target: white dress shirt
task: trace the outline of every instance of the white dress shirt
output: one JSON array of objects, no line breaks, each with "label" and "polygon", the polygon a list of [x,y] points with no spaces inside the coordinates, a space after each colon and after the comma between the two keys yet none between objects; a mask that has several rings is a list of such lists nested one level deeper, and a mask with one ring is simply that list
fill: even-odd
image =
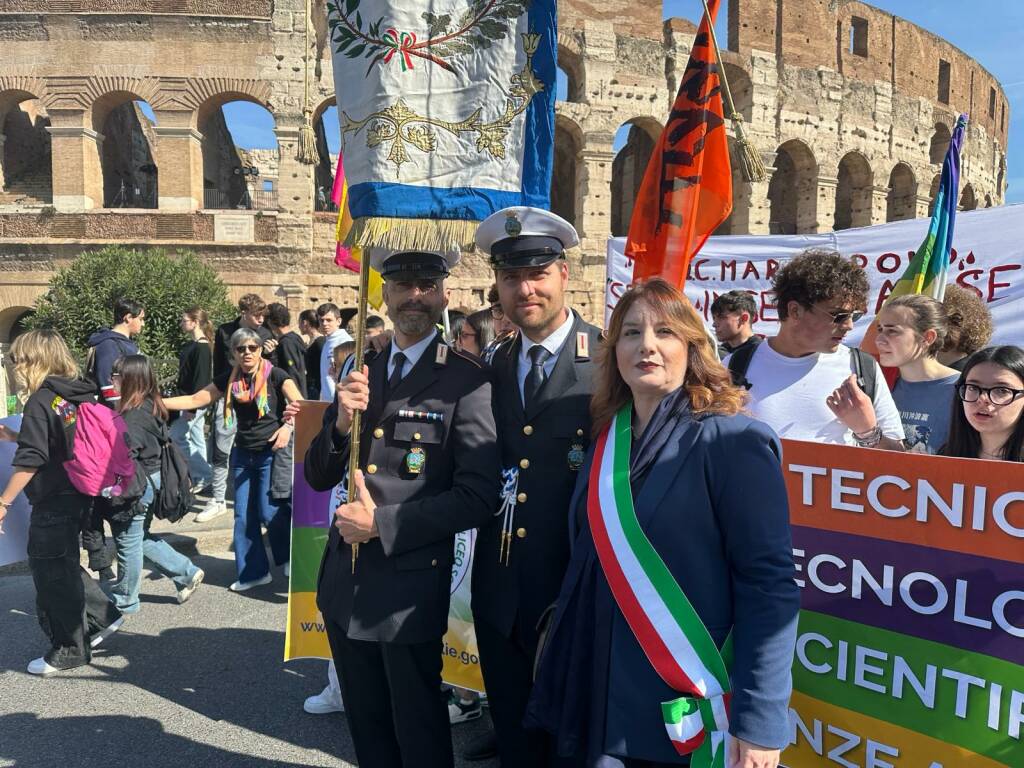
[{"label": "white dress shirt", "polygon": [[404,379],[420,359],[427,348],[435,338],[436,333],[430,333],[423,339],[403,350],[398,347],[397,339],[392,340],[388,365],[388,381],[394,373],[396,354],[400,352],[406,356],[401,376]]},{"label": "white dress shirt", "polygon": [[559,353],[564,346],[571,332],[575,318],[572,311],[568,309],[568,316],[561,326],[540,343],[530,340],[523,332],[521,349],[518,361],[517,373],[520,395],[525,407],[525,382],[531,368],[532,363],[528,352],[532,347],[540,345],[551,353],[543,365],[545,380],[549,378],[557,361]]}]

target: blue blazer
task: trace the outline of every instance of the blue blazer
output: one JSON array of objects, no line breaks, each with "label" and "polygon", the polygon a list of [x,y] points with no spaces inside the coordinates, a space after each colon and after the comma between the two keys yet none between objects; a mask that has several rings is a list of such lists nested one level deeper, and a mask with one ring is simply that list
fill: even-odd
[{"label": "blue blazer", "polygon": [[[695,419],[687,413],[677,420],[633,500],[640,524],[720,648],[731,631],[733,636],[731,733],[760,747],[781,748],[789,743],[788,709],[799,606],[779,439],[768,426],[745,416],[711,416]],[[591,454],[578,479],[571,505],[570,533],[573,552],[542,661],[530,720],[556,734],[562,754],[598,751],[624,757],[671,763],[685,763],[671,745],[662,721],[660,703],[679,697],[655,672],[614,601],[597,561],[585,515]],[[581,733],[566,733],[564,708],[592,700],[588,722]],[[589,681],[574,668],[564,649],[589,646],[594,672]],[[576,593],[588,594],[588,606],[570,605]],[[567,641],[565,634],[589,635]]]}]

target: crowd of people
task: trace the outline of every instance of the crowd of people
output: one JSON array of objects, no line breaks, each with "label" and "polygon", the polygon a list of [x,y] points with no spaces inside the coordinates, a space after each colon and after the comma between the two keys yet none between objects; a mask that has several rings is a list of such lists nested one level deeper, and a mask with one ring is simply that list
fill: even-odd
[{"label": "crowd of people", "polygon": [[[713,336],[682,292],[657,277],[626,290],[603,332],[570,307],[568,250],[579,243],[573,226],[547,211],[514,207],[491,216],[478,227],[477,247],[489,256],[495,279],[485,307],[463,313],[448,309],[446,279],[458,258],[419,251],[377,255],[390,331],[382,317],[366,317],[366,365],[354,370],[350,312],[329,302],[302,312],[295,327],[288,307],[249,294],[238,300],[239,317],[214,329],[202,307],[181,310],[182,347],[174,395],[162,396],[151,362],[133,341],[145,324],[145,308],[128,298],[115,302],[111,327],[94,333],[83,371],[57,332],[33,329],[15,339],[10,353],[25,402],[20,433],[0,427],[0,438],[18,441],[11,480],[0,494],[0,518],[22,490],[32,504],[28,549],[40,623],[51,647],[27,669],[42,676],[79,666],[138,609],[143,564],[172,580],[180,603],[190,599],[203,580],[203,570],[151,532],[164,443],[171,438],[187,460],[194,491],[211,495],[196,520],[206,522],[227,513],[227,480],[233,481],[236,592],[271,583],[275,566],[288,575],[293,461],[302,460],[306,481],[316,490],[344,489],[320,569],[317,598],[332,652],[325,689],[303,705],[312,714],[345,711],[360,767],[444,768],[454,763],[450,726],[489,713],[494,727],[467,746],[467,760],[497,756],[502,766],[655,767],[687,763],[672,734],[694,727],[680,702],[697,695],[713,704],[701,724],[724,766],[774,768],[789,738],[787,713],[799,607],[779,438],[976,459],[1024,461],[1024,349],[990,345],[990,314],[975,293],[950,285],[942,302],[919,295],[893,298],[872,320],[878,359],[844,342],[869,305],[865,271],[835,251],[809,250],[786,262],[773,277],[779,330],[767,339],[757,333],[757,306],[745,291],[723,293],[711,306]],[[131,506],[105,504],[78,491],[66,472],[78,409],[97,400],[120,414],[146,489]],[[487,697],[442,689],[441,645],[447,626],[454,535],[477,528],[471,605]],[[310,399],[330,404],[306,456],[294,457],[294,418]],[[347,478],[354,412],[362,411],[358,472]],[[78,564],[83,546],[98,580]],[[701,690],[692,685],[694,664],[704,676]]]}]

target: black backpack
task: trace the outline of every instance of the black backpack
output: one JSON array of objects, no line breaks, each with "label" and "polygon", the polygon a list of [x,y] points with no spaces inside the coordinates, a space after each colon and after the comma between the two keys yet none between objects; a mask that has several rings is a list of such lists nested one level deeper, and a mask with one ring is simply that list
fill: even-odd
[{"label": "black backpack", "polygon": [[160,468],[161,480],[161,487],[155,490],[154,501],[151,508],[155,517],[173,523],[183,518],[189,511],[193,504],[194,499],[187,461],[180,449],[172,441],[165,425],[162,425],[159,441],[161,446]]},{"label": "black backpack", "polygon": [[[872,356],[858,348],[849,348],[852,367],[855,374],[858,386],[874,401],[877,386],[875,361]],[[750,345],[739,349],[729,357],[728,367],[735,385],[750,390],[753,384],[745,377],[753,356],[759,345]]]}]

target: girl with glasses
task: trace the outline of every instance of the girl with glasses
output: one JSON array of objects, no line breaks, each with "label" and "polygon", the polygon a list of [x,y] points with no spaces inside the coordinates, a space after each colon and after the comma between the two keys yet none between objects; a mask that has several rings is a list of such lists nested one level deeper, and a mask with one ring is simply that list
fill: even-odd
[{"label": "girl with glasses", "polygon": [[228,588],[239,592],[271,582],[270,566],[263,543],[261,525],[265,525],[276,565],[284,564],[286,577],[288,572],[291,505],[272,504],[270,493],[271,469],[274,452],[288,445],[294,425],[284,420],[284,405],[302,399],[298,388],[288,374],[261,356],[263,340],[253,329],[240,328],[231,335],[229,344],[234,361],[231,371],[214,377],[213,382],[195,394],[166,399],[164,403],[168,410],[193,410],[209,406],[223,396],[225,400],[223,416],[226,427],[238,426],[230,461],[235,497],[234,546],[238,579]]},{"label": "girl with glasses", "polygon": [[948,456],[1022,462],[1024,457],[1024,351],[1019,347],[1006,345],[986,348],[974,353],[967,361],[956,390],[958,397],[953,405],[949,437],[940,454]]},{"label": "girl with glasses", "polygon": [[894,298],[885,304],[876,317],[877,336],[876,341],[881,365],[899,370],[899,378],[892,390],[893,399],[900,413],[905,435],[904,443],[907,449],[914,452],[933,454],[945,443],[949,430],[950,409],[959,372],[943,364],[937,359],[948,332],[947,317],[942,304],[935,299],[922,295],[907,295]]}]

